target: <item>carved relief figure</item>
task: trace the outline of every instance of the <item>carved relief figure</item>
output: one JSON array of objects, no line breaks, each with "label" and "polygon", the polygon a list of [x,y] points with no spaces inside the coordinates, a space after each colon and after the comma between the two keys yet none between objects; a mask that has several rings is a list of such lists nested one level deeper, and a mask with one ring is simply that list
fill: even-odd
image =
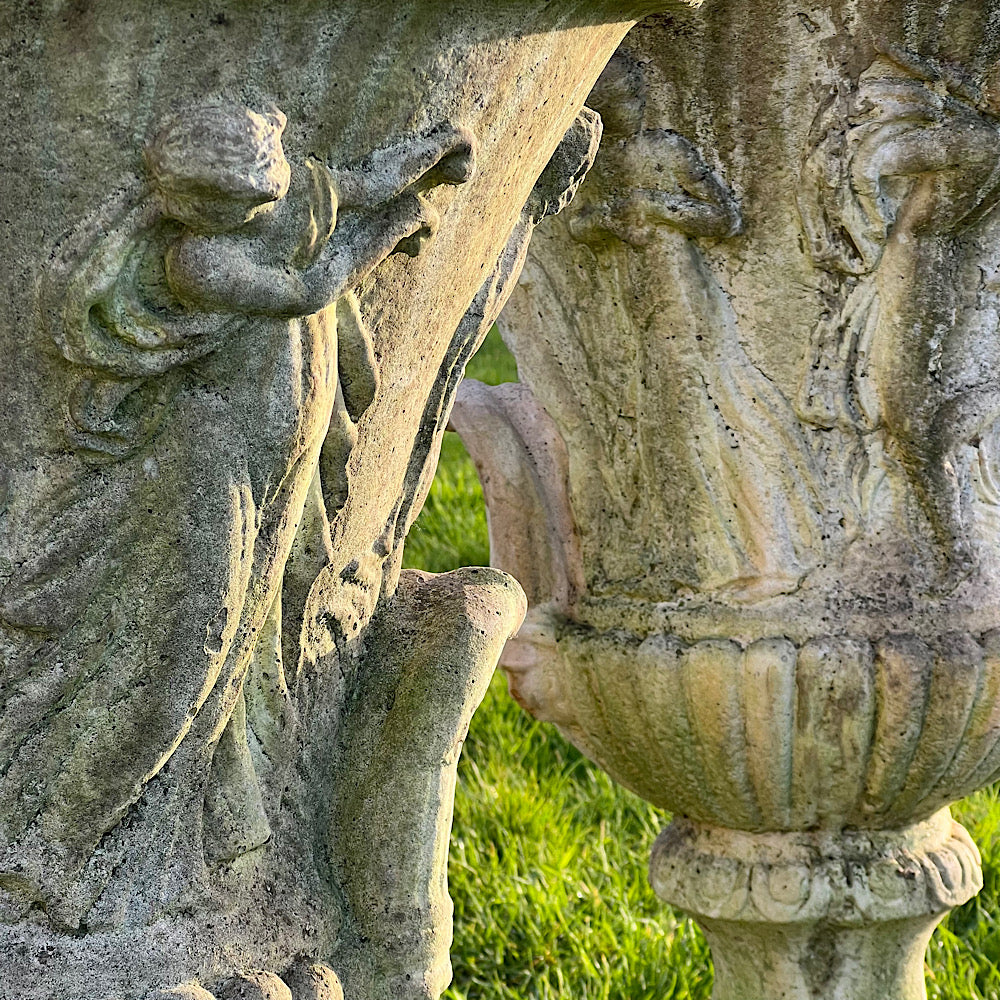
[{"label": "carved relief figure", "polygon": [[996,503],[988,486],[1000,399],[995,373],[1000,359],[995,318],[978,306],[995,280],[995,261],[982,259],[976,228],[1000,201],[1000,124],[987,97],[952,72],[900,49],[886,48],[852,92],[834,97],[816,120],[816,145],[805,161],[799,204],[813,259],[831,273],[830,308],[815,330],[813,362],[800,399],[803,418],[821,427],[840,429],[848,443],[849,468],[833,475],[858,484],[853,497],[842,500],[863,523],[877,517],[877,506],[905,504],[905,495],[913,495],[924,522],[904,514],[917,538],[930,532],[938,553],[937,587],[949,591],[974,568],[976,498]]},{"label": "carved relief figure", "polygon": [[[595,400],[618,411],[607,415],[610,429],[593,466],[608,470],[600,489],[619,503],[624,532],[634,533],[637,519],[648,518],[647,576],[671,572],[674,592],[717,592],[739,601],[753,601],[795,589],[821,556],[822,501],[813,460],[795,413],[779,389],[754,364],[741,343],[737,317],[704,254],[702,241],[733,238],[743,225],[735,196],[687,138],[646,123],[641,70],[621,53],[606,70],[591,99],[606,121],[605,139],[593,175],[567,219],[570,237],[589,249],[590,259],[579,264],[592,276],[594,311],[579,309],[573,317],[575,342],[557,346],[562,362],[579,353],[579,380],[599,369],[601,378],[623,383],[621,395],[607,399],[597,390]],[[578,291],[560,293],[556,268],[546,268],[544,235],[526,268],[527,296],[544,312],[548,297],[554,314],[579,297]],[[577,435],[584,422],[599,426],[603,416],[569,412],[570,406],[547,395],[542,401],[569,437]],[[522,338],[531,321],[514,299],[509,337]],[[605,333],[609,326],[624,338],[616,357],[603,356],[612,346]],[[536,349],[519,341],[514,345],[517,356],[532,357]],[[595,491],[577,482],[572,489],[582,502]],[[571,458],[587,445],[569,442]],[[547,332],[566,318],[553,314]],[[622,540],[622,549],[635,551],[635,544]]]},{"label": "carved relief figure", "polygon": [[[292,167],[281,149],[284,115],[219,102],[192,108],[164,122],[144,152],[146,184],[128,186],[60,244],[38,284],[42,335],[76,372],[64,414],[66,440],[29,488],[11,494],[32,497],[32,509],[9,508],[7,546],[15,569],[0,598],[0,619],[22,641],[5,677],[0,742],[5,769],[0,787],[0,884],[23,911],[40,902],[55,923],[74,927],[99,895],[106,876],[93,852],[168,763],[155,843],[167,856],[151,860],[168,906],[190,890],[205,862],[232,859],[270,838],[260,767],[280,759],[293,715],[286,670],[297,667],[298,648],[281,655],[282,573],[311,491],[320,519],[336,516],[349,488],[346,469],[357,421],[375,396],[378,381],[372,346],[352,290],[395,249],[415,254],[435,227],[435,215],[420,194],[436,184],[461,182],[472,175],[472,139],[449,125],[379,151],[355,167],[338,169],[314,160]],[[253,672],[253,704],[271,714],[248,736],[247,672]],[[153,510],[167,518],[148,538]]]}]

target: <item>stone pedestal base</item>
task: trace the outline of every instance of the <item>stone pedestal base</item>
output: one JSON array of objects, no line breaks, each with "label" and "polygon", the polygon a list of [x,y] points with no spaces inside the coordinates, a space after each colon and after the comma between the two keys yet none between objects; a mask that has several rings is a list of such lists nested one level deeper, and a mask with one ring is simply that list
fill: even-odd
[{"label": "stone pedestal base", "polygon": [[751,834],[703,826],[683,819],[675,821],[657,839],[650,866],[650,880],[659,897],[696,917],[711,946],[717,978],[712,1000],[923,1000],[926,996],[923,974],[923,954],[935,926],[950,909],[967,901],[983,886],[978,852],[965,830],[952,820],[947,808],[924,822],[899,830]]},{"label": "stone pedestal base", "polygon": [[905,921],[891,921],[859,927],[839,927],[828,923],[780,925],[698,920],[711,947],[715,969],[713,1000],[898,1000],[923,1000],[926,996],[923,972],[923,956],[930,937],[943,913]]}]

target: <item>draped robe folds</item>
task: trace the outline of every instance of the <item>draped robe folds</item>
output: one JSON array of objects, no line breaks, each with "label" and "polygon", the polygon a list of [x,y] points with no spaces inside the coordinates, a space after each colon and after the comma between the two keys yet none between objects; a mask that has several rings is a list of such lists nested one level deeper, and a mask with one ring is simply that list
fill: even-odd
[{"label": "draped robe folds", "polygon": [[[291,319],[192,311],[169,299],[163,267],[165,251],[180,231],[139,192],[126,192],[57,247],[39,286],[41,335],[67,382],[66,445],[42,457],[9,491],[5,546],[13,554],[11,574],[0,594],[4,660],[0,685],[0,887],[58,910],[60,898],[76,921],[92,899],[69,905],[74,879],[164,766],[183,772],[173,824],[204,830],[206,856],[225,859],[260,845],[270,836],[247,744],[244,682],[258,646],[270,646],[264,683],[278,732],[291,713],[280,653],[280,581],[335,411],[330,447],[346,462],[353,438],[338,374],[338,323],[361,323],[352,294],[315,314]],[[305,241],[289,251],[315,259],[333,230],[336,200],[325,169],[312,166],[312,190],[299,207]],[[205,789],[221,771],[234,787]]]}]

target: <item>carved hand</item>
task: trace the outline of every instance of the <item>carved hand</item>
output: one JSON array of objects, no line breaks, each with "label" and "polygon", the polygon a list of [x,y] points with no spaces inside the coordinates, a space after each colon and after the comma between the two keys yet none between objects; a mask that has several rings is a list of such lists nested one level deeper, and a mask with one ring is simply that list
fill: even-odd
[{"label": "carved hand", "polygon": [[474,176],[476,161],[475,154],[476,142],[474,134],[467,128],[449,123],[441,123],[420,137],[399,142],[373,153],[353,166],[331,169],[341,206],[345,208],[371,208],[388,203],[412,186],[424,191],[439,185],[465,183]]},{"label": "carved hand", "polygon": [[432,186],[439,184],[461,184],[471,180],[475,173],[476,165],[476,143],[474,134],[467,128],[446,123],[432,131],[428,137],[432,154],[438,157],[434,166],[420,179]]},{"label": "carved hand", "polygon": [[375,213],[367,212],[343,216],[333,237],[318,261],[304,273],[308,302],[316,307],[308,311],[317,311],[332,302],[345,291],[355,287],[397,248],[414,257],[436,231],[439,223],[438,213],[419,195],[407,193]]},{"label": "carved hand", "polygon": [[360,282],[406,239],[417,236],[419,241],[402,247],[414,256],[437,228],[438,213],[418,195],[406,194],[376,211],[343,214],[333,235],[316,262],[302,272],[293,267],[261,263],[253,252],[253,239],[240,235],[192,236],[181,239],[169,252],[165,266],[172,291],[186,304],[197,309],[292,318],[317,313]]},{"label": "carved hand", "polygon": [[943,102],[920,84],[894,82],[895,88],[888,93],[888,82],[878,90],[877,120],[859,127],[860,138],[852,160],[851,182],[868,217],[877,228],[884,230],[891,226],[918,234],[925,231],[950,232],[980,216],[1000,199],[1000,131],[994,122],[951,99]]}]

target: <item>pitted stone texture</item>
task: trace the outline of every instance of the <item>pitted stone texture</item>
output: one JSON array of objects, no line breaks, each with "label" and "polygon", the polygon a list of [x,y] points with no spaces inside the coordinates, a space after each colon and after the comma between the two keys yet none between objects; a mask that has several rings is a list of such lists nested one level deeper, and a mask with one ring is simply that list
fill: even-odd
[{"label": "pitted stone texture", "polygon": [[324,965],[301,963],[282,976],[292,991],[293,1000],[344,1000],[344,992],[339,978],[332,969]]},{"label": "pitted stone texture", "polygon": [[217,1000],[293,1000],[289,987],[275,974],[264,971],[250,971],[234,977],[217,992]]},{"label": "pitted stone texture", "polygon": [[983,887],[979,853],[966,832],[943,810],[929,820],[903,829],[875,833],[860,831],[753,834],[700,826],[678,819],[659,836],[650,864],[650,880],[659,895],[696,916],[711,946],[715,970],[715,1000],[817,1000],[834,995],[859,1000],[921,1000],[926,994],[923,978],[923,955],[932,931],[948,910],[967,901]]},{"label": "pitted stone texture", "polygon": [[[628,787],[719,837],[724,861],[691,870],[682,903],[700,914],[698,877],[710,898],[749,870],[741,853],[757,837],[830,836],[890,837],[996,777],[1000,760],[996,636],[1000,621],[1000,89],[1000,45],[990,4],[846,2],[808,11],[782,0],[765,6],[720,5],[651,18],[631,32],[587,100],[605,121],[602,149],[574,204],[539,228],[499,327],[517,359],[520,387],[465,387],[455,419],[481,472],[496,564],[528,581],[532,599],[525,625],[503,654],[512,694]],[[839,934],[833,915],[790,930],[750,910],[723,931],[710,913],[703,920],[717,951],[717,996],[742,1000],[922,997],[921,954],[937,915],[880,921],[877,896],[863,923]],[[967,877],[954,898],[941,897],[942,910],[975,888]],[[947,851],[937,854],[945,883],[954,869]]]},{"label": "pitted stone texture", "polygon": [[503,643],[525,610],[516,584],[500,573],[400,580],[403,541],[428,490],[458,382],[517,279],[532,227],[567,204],[593,160],[600,125],[582,101],[631,22],[657,4],[590,0],[489,4],[406,2],[261,3],[71,4],[11,0],[0,13],[0,69],[12,98],[3,106],[0,403],[15,418],[0,446],[0,1000],[137,1000],[184,982],[213,991],[242,970],[260,970],[265,991],[297,961],[331,963],[351,1000],[428,1000],[447,983],[451,916],[444,877],[455,765],[466,726]]},{"label": "pitted stone texture", "polygon": [[186,983],[173,988],[158,990],[148,995],[147,1000],[218,1000],[211,993],[196,983]]},{"label": "pitted stone texture", "polygon": [[964,903],[982,888],[981,856],[965,830],[944,809],[930,819],[900,830],[750,834],[676,820],[658,838],[650,863],[650,880],[657,894],[684,910],[712,920],[741,923],[861,925],[943,914]]}]

